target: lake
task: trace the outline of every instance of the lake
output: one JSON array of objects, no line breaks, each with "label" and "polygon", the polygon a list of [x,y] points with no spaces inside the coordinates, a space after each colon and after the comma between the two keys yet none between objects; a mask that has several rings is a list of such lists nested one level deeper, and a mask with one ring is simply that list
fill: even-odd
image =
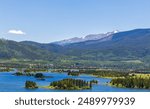
[{"label": "lake", "polygon": [[[53,72],[44,73],[44,75],[49,76],[53,76],[53,78],[47,78],[43,81],[44,80],[38,80],[35,78],[31,76],[17,76],[13,75],[13,72],[0,72],[0,92],[150,92],[150,90],[148,89],[140,89],[122,88],[112,87],[107,85],[107,82],[110,82],[111,79],[102,78],[98,78],[93,76],[83,74],[79,76],[68,76],[67,73],[51,73]],[[82,79],[88,81],[95,79],[100,83],[93,85],[92,89],[82,90],[62,90],[46,89],[42,88],[34,89],[28,89],[24,88],[24,85],[27,80],[33,81],[37,83],[38,85],[43,86],[48,86],[52,81],[56,81],[61,80],[67,78]]]}]

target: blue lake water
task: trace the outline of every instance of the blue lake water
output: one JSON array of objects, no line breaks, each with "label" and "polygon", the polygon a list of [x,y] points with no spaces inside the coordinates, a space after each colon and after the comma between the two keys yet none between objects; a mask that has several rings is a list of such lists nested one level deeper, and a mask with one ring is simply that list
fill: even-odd
[{"label": "blue lake water", "polygon": [[124,88],[120,88],[112,87],[107,85],[107,82],[110,82],[111,79],[99,78],[93,76],[87,75],[73,76],[69,76],[65,73],[54,73],[50,72],[48,73],[44,73],[44,75],[49,76],[53,76],[53,78],[46,78],[43,82],[42,80],[38,80],[35,78],[31,76],[17,76],[13,75],[13,72],[1,72],[0,75],[0,92],[71,92],[71,90],[62,90],[46,89],[42,88],[34,89],[28,89],[24,88],[24,85],[27,80],[35,81],[38,85],[43,86],[47,86],[51,83],[49,82],[65,79],[63,78],[67,78],[82,79],[87,81],[94,80],[92,79],[98,80],[98,84],[94,84],[92,88],[93,89],[81,90],[72,90],[72,92],[150,92],[150,90],[148,89],[138,89]]}]

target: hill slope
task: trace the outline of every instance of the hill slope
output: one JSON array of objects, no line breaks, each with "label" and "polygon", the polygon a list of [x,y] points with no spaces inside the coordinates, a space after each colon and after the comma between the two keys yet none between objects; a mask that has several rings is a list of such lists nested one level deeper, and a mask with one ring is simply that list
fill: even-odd
[{"label": "hill slope", "polygon": [[[150,66],[150,29],[136,29],[134,30],[115,33],[111,37],[106,37],[95,40],[91,40],[75,43],[73,43],[65,45],[58,45],[53,43],[45,44],[38,43],[29,41],[18,42],[5,40],[0,40],[0,58],[10,58],[35,59],[50,60],[56,62],[57,59],[57,64],[63,64],[74,65],[74,64],[94,66],[120,66],[118,65],[124,66],[124,64],[127,64],[132,66],[134,64],[138,67],[142,65],[146,66]],[[109,40],[106,39],[109,38]]]},{"label": "hill slope", "polygon": [[52,57],[53,55],[54,57],[53,53],[52,53],[49,51],[40,49],[40,48],[33,46],[27,45],[29,44],[24,44],[17,42],[9,40],[2,40],[4,39],[0,40],[0,59],[9,59],[13,58],[20,59],[33,59],[31,60],[38,59],[51,59]]},{"label": "hill slope", "polygon": [[105,41],[98,40],[86,41],[84,42],[71,44],[64,47],[67,51],[64,52],[64,54],[68,55],[66,54],[77,56],[81,56],[79,57],[83,58],[87,57],[89,59],[94,59],[99,60],[103,59],[107,60],[114,59],[122,59],[126,58],[130,59],[142,58],[146,57],[150,55],[150,29],[139,29],[135,30],[129,31],[117,33],[113,35],[111,40]]}]

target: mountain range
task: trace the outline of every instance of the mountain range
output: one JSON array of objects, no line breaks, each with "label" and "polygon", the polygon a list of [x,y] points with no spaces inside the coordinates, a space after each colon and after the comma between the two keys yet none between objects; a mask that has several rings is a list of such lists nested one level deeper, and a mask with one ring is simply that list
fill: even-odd
[{"label": "mountain range", "polygon": [[92,40],[97,40],[104,39],[104,38],[108,40],[111,39],[111,36],[119,31],[117,30],[114,31],[100,34],[91,34],[84,37],[80,37],[82,38],[78,37],[70,38],[71,39],[66,39],[61,41],[53,42],[54,44],[63,45],[67,45],[68,44],[82,42]]},{"label": "mountain range", "polygon": [[66,63],[70,64],[77,63],[83,65],[97,65],[108,64],[112,66],[115,65],[123,64],[128,63],[140,65],[138,64],[144,64],[145,66],[149,66],[150,64],[150,29],[134,29],[134,30],[119,32],[118,31],[110,32],[103,34],[95,34],[87,35],[86,37],[82,38],[74,38],[66,40],[50,43],[44,43],[46,44],[29,41],[25,41],[19,42],[1,39],[0,42],[0,59],[9,59],[13,58],[20,59],[43,60],[48,60],[52,62],[57,62],[66,64]]}]

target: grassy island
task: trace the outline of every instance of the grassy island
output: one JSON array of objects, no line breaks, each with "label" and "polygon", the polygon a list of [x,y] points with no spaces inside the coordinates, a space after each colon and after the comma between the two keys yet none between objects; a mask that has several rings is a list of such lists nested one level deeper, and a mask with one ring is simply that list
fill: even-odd
[{"label": "grassy island", "polygon": [[70,79],[64,79],[59,81],[55,81],[49,84],[51,85],[46,88],[56,89],[69,90],[77,90],[88,89],[92,88],[92,82],[90,82],[78,79],[72,79],[68,78]]}]

